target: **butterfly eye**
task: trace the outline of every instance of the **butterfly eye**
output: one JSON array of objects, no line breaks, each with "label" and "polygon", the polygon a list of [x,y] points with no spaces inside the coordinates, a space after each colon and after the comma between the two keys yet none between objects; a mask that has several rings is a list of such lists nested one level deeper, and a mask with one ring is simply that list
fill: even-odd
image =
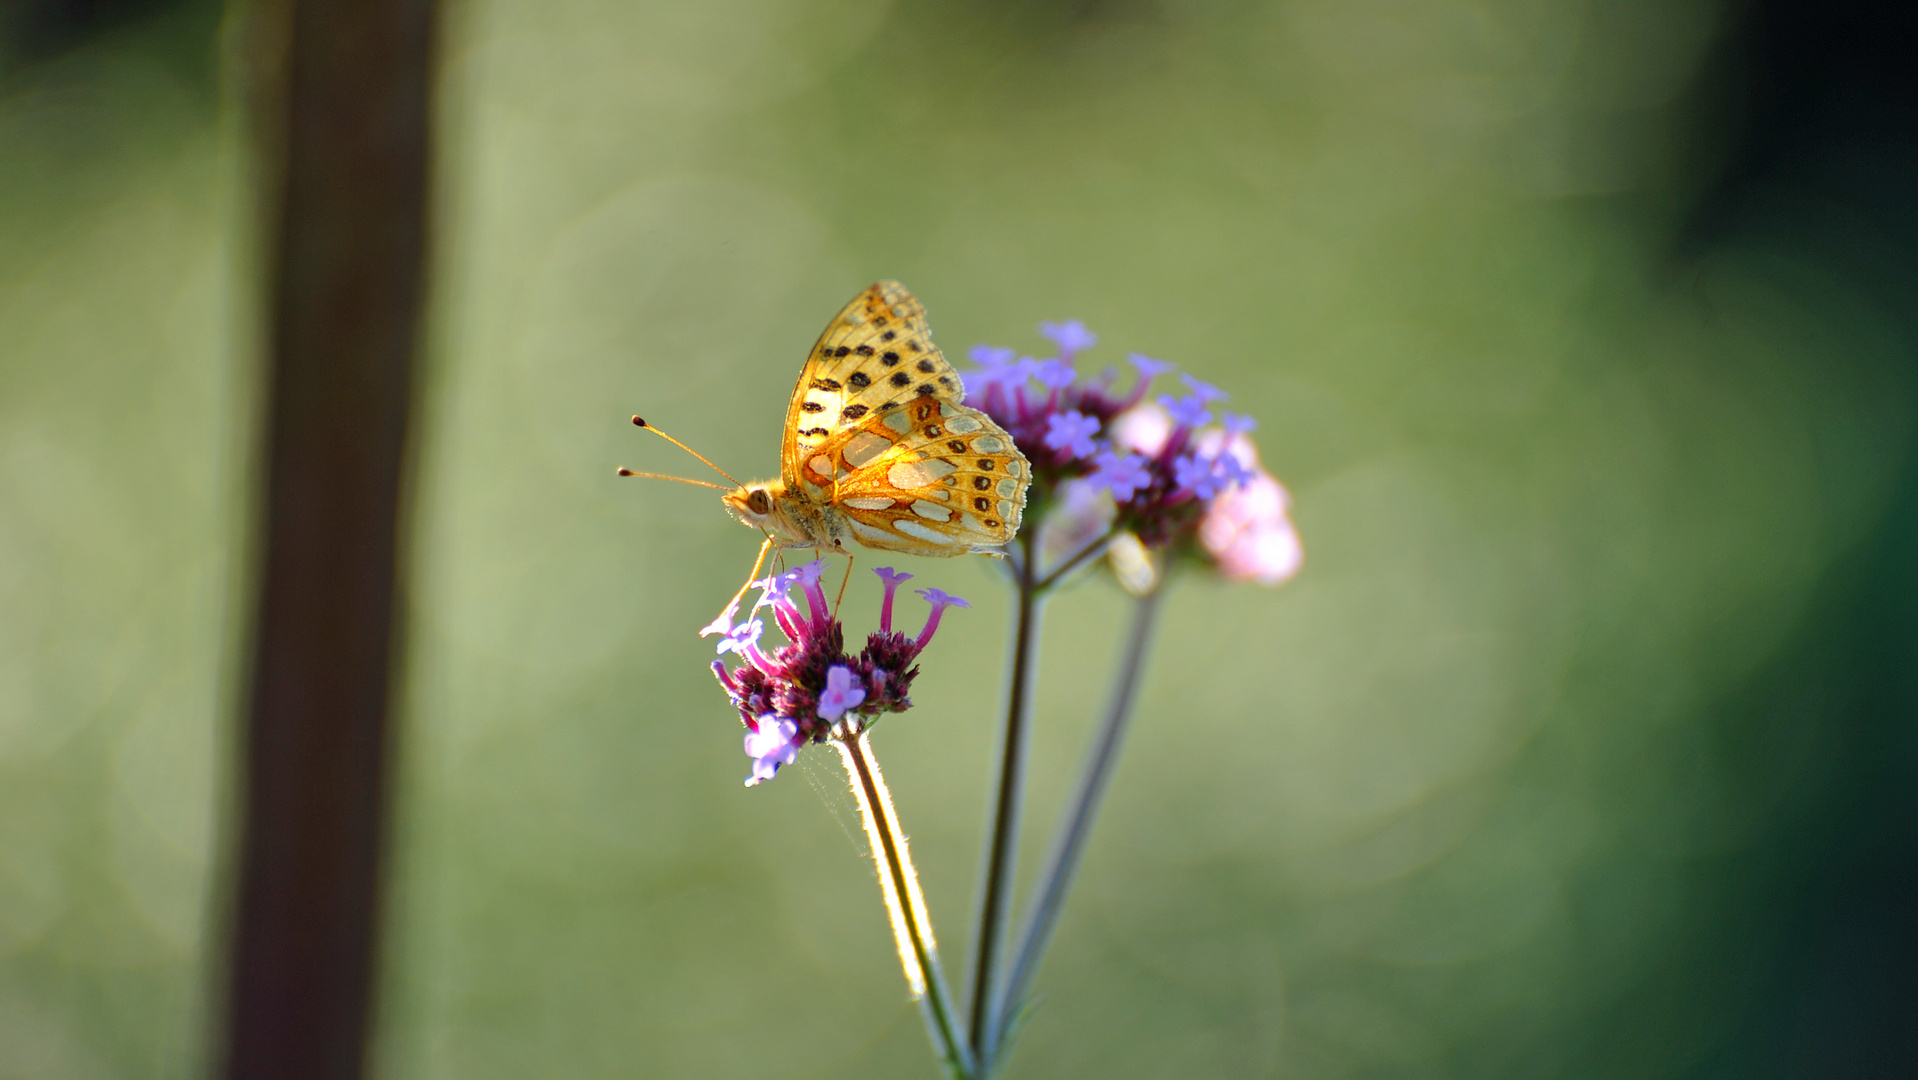
[{"label": "butterfly eye", "polygon": [[754,514],[763,515],[769,513],[771,506],[770,500],[766,492],[762,489],[756,489],[751,492],[747,500],[748,507]]}]

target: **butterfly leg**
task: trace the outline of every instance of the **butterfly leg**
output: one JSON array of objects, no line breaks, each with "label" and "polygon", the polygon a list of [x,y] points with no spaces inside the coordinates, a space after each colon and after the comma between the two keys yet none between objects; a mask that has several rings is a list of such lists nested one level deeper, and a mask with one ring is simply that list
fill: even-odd
[{"label": "butterfly leg", "polygon": [[848,560],[846,571],[833,606],[833,616],[837,618],[837,612],[849,582],[855,558],[853,552],[848,549],[840,548],[839,551],[847,556]]}]

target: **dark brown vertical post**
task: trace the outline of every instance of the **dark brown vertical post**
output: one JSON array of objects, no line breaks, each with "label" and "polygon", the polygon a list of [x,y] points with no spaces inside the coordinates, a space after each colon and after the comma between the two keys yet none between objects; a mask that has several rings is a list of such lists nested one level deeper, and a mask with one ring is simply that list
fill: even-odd
[{"label": "dark brown vertical post", "polygon": [[412,376],[420,337],[428,190],[433,0],[285,0],[266,14],[282,36],[260,99],[269,158],[264,167],[271,322],[258,585],[244,755],[243,811],[225,1029],[225,1075],[232,1080],[343,1080],[363,1073],[375,947],[392,661],[396,654],[396,560]]}]

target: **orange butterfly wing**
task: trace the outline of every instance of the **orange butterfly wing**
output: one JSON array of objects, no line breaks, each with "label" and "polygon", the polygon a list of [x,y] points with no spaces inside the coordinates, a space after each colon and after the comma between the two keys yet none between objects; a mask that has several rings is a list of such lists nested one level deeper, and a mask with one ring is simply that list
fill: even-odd
[{"label": "orange butterfly wing", "polygon": [[1000,554],[1019,528],[1031,475],[1028,463],[1005,432],[983,413],[954,402],[923,395],[830,437],[812,451],[800,471],[806,491],[844,514],[854,538],[867,547],[931,556],[950,556],[973,553]]},{"label": "orange butterfly wing", "polygon": [[881,281],[860,292],[829,324],[812,349],[790,400],[782,439],[781,476],[788,491],[797,493],[805,475],[801,468],[828,440],[865,424],[917,397],[928,397],[955,404],[963,402],[965,390],[959,376],[933,342],[922,304],[898,281]]}]

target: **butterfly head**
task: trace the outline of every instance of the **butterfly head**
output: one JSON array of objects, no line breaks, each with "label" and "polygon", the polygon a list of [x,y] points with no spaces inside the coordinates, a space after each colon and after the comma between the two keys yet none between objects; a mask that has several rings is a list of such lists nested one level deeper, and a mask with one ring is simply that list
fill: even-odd
[{"label": "butterfly head", "polygon": [[744,484],[723,494],[722,501],[728,512],[741,523],[772,536],[776,540],[787,543],[804,543],[809,540],[785,511],[786,500],[782,483],[776,481]]}]

